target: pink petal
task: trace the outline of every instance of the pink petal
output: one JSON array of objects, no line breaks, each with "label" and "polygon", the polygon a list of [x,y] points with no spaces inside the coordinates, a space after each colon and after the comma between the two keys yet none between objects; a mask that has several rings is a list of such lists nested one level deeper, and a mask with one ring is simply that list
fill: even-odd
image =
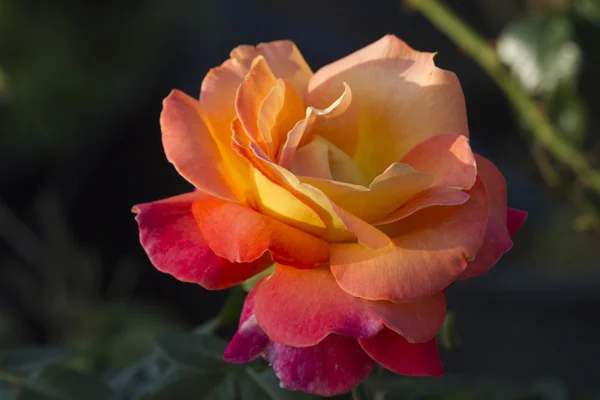
[{"label": "pink petal", "polygon": [[233,286],[242,282],[262,271],[270,265],[270,260],[268,256],[260,257],[248,263],[233,263],[216,255],[205,242],[200,229],[192,213],[192,206],[195,201],[202,201],[209,196],[200,192],[193,192],[159,201],[137,205],[133,210],[138,214],[136,218],[139,227],[141,244],[147,253],[152,263],[158,270],[173,275],[176,279],[186,282],[196,283],[208,289],[221,289]]},{"label": "pink petal", "polygon": [[331,333],[335,333],[358,338],[374,337],[384,325],[366,306],[365,302],[343,292],[337,285],[327,267],[320,267],[309,270],[301,270],[277,264],[274,274],[262,285],[255,298],[255,314],[260,326],[269,337],[276,342],[298,347],[312,346],[318,343]]},{"label": "pink petal", "polygon": [[413,197],[401,207],[389,214],[381,220],[374,223],[375,226],[388,224],[409,216],[420,210],[433,206],[450,206],[464,204],[470,197],[467,193],[459,189],[444,187],[434,187],[423,191]]},{"label": "pink petal", "polygon": [[254,313],[254,297],[258,289],[264,282],[265,278],[261,278],[256,284],[246,297],[240,318],[237,331],[224,352],[224,360],[231,363],[236,364],[247,363],[257,358],[270,341],[257,323]]},{"label": "pink petal", "polygon": [[425,341],[431,339],[443,323],[446,309],[445,295],[439,294],[416,302],[399,304],[386,301],[370,301],[354,297],[340,289],[326,266],[316,268],[309,270],[300,270],[278,264],[273,275],[266,280],[256,294],[254,311],[259,324],[265,333],[273,340],[279,343],[299,347],[313,346],[332,333],[359,338],[373,337],[385,326],[403,335],[412,341]]},{"label": "pink petal", "polygon": [[483,244],[475,259],[470,262],[460,279],[467,279],[479,275],[483,273],[496,264],[503,254],[511,249],[513,244],[507,226],[507,205],[506,182],[501,172],[495,167],[493,163],[480,155],[476,155],[478,170],[478,174],[485,184],[490,200],[490,204],[488,222]]},{"label": "pink petal", "polygon": [[343,290],[354,296],[372,300],[388,300],[394,302],[404,302],[417,300],[440,292],[458,277],[467,268],[467,261],[473,259],[481,246],[486,226],[489,202],[486,190],[482,182],[478,180],[469,192],[470,198],[465,204],[451,207],[431,207],[418,212],[394,224],[386,226],[386,233],[393,238],[391,246],[376,250],[368,249],[359,244],[332,244],[330,260],[332,273]]},{"label": "pink petal", "polygon": [[361,339],[359,342],[364,351],[376,362],[391,371],[399,374],[413,376],[439,376],[443,375],[443,368],[439,355],[435,339],[432,339],[424,343],[411,343],[393,331],[388,329],[384,329],[375,337],[368,339]]},{"label": "pink petal", "polygon": [[418,171],[434,175],[434,181],[433,186],[461,188],[462,189],[468,189],[474,184],[477,174],[477,169],[474,156],[468,143],[468,139],[464,136],[453,134],[445,134],[432,137],[418,144],[403,157],[400,162],[410,165]]},{"label": "pink petal", "polygon": [[282,387],[288,390],[297,390],[321,396],[335,396],[349,391],[368,377],[374,365],[373,360],[364,353],[356,339],[337,335],[329,335],[317,345],[309,347],[298,348],[275,343],[271,343],[265,350],[264,358],[272,365]]}]

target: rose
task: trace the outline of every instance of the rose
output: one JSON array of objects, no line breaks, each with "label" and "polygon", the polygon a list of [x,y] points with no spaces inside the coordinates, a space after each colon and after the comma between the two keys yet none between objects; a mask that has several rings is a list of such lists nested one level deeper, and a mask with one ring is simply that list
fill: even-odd
[{"label": "rose", "polygon": [[274,273],[260,281],[248,295],[237,332],[224,355],[229,362],[246,363],[262,354],[272,365],[284,388],[326,395],[346,392],[367,377],[375,362],[392,371],[409,375],[439,375],[443,373],[434,339],[447,311],[444,291],[453,281],[476,276],[490,268],[512,245],[510,237],[524,223],[525,213],[507,207],[505,178],[490,161],[471,152],[463,93],[455,74],[435,67],[432,54],[415,51],[395,36],[388,36],[313,73],[293,43],[285,41],[236,48],[221,66],[210,70],[203,82],[199,101],[175,90],[165,99],[161,122],[164,151],[181,175],[196,187],[194,192],[135,207],[142,244],[156,268],[184,281],[197,283],[211,290],[237,285],[276,262]]}]

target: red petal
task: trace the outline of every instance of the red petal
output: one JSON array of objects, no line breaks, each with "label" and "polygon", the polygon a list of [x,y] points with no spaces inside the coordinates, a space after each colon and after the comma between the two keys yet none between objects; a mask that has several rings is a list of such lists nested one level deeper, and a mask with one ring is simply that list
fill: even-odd
[{"label": "red petal", "polygon": [[517,233],[523,225],[527,217],[527,212],[521,210],[515,209],[508,207],[507,210],[507,226],[509,233],[511,237]]},{"label": "red petal", "polygon": [[317,395],[329,397],[347,392],[366,379],[372,370],[374,363],[361,348],[356,339],[337,335],[330,335],[315,346],[299,348],[273,343],[266,347],[264,357],[272,366],[278,378],[282,387],[288,390],[298,390]]},{"label": "red petal", "polygon": [[254,297],[258,289],[263,283],[266,278],[261,278],[247,296],[241,314],[238,329],[231,341],[224,352],[224,360],[231,363],[237,364],[246,363],[251,361],[258,357],[265,347],[270,341],[268,337],[262,330],[258,324],[254,315]]},{"label": "red petal", "polygon": [[258,259],[269,249],[274,261],[300,268],[310,268],[327,261],[329,257],[329,247],[328,243],[311,235],[236,203],[229,202],[215,198],[207,198],[201,202],[196,202],[193,207],[193,213],[208,246],[218,255],[232,262],[248,262]]},{"label": "red petal", "polygon": [[249,263],[233,263],[216,255],[206,243],[192,212],[192,204],[196,201],[201,201],[211,197],[198,191],[155,202],[137,205],[133,210],[138,213],[136,218],[139,227],[141,243],[153,264],[158,270],[173,275],[176,279],[186,282],[196,283],[208,289],[221,289],[236,285],[257,274],[269,266],[270,262],[268,255],[256,259]]},{"label": "red petal", "polygon": [[439,355],[435,339],[432,339],[424,343],[411,343],[401,336],[389,329],[384,329],[375,337],[368,339],[361,339],[359,342],[364,351],[379,364],[385,368],[393,372],[404,375],[417,376],[439,376],[443,375],[443,368]]},{"label": "red petal", "polygon": [[497,169],[493,163],[480,155],[476,155],[478,171],[478,176],[483,180],[490,199],[489,217],[483,244],[474,260],[468,263],[467,268],[459,279],[465,279],[480,275],[496,264],[503,254],[511,249],[513,244],[511,240],[507,226],[507,204],[506,183],[504,177],[501,172]]}]

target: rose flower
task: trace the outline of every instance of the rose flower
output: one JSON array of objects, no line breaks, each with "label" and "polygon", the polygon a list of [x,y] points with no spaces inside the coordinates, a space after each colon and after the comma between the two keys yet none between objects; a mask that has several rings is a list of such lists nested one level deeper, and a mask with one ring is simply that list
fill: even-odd
[{"label": "rose flower", "polygon": [[369,376],[375,362],[398,374],[439,376],[443,371],[434,338],[446,314],[445,290],[454,282],[484,273],[512,246],[511,237],[524,222],[526,213],[507,207],[506,186],[502,173],[488,160],[471,152],[464,97],[457,76],[434,65],[434,54],[416,51],[396,37],[390,35],[313,73],[293,43],[288,41],[237,47],[220,67],[210,70],[202,84],[199,101],[175,89],[165,100],[161,117],[162,139],[166,156],[180,174],[196,188],[192,192],[135,207],[142,245],[156,268],[186,282],[194,282],[208,289],[223,289],[242,283],[275,263],[274,273],[259,281],[247,297],[238,330],[223,357],[233,363],[246,363],[261,355],[272,365],[284,388],[328,396],[346,392]]}]

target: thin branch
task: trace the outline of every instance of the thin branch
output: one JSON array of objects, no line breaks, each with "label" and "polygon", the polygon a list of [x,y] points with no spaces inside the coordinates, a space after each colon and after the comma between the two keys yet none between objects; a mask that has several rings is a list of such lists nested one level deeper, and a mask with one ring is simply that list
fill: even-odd
[{"label": "thin branch", "polygon": [[530,132],[554,157],[572,169],[581,182],[600,193],[600,171],[593,169],[585,155],[561,137],[559,133],[546,116],[537,106],[533,99],[528,95],[517,80],[511,75],[500,61],[494,50],[469,26],[464,22],[446,6],[437,0],[406,0],[410,6],[422,13],[430,22],[451,39],[486,71],[503,91]]}]

